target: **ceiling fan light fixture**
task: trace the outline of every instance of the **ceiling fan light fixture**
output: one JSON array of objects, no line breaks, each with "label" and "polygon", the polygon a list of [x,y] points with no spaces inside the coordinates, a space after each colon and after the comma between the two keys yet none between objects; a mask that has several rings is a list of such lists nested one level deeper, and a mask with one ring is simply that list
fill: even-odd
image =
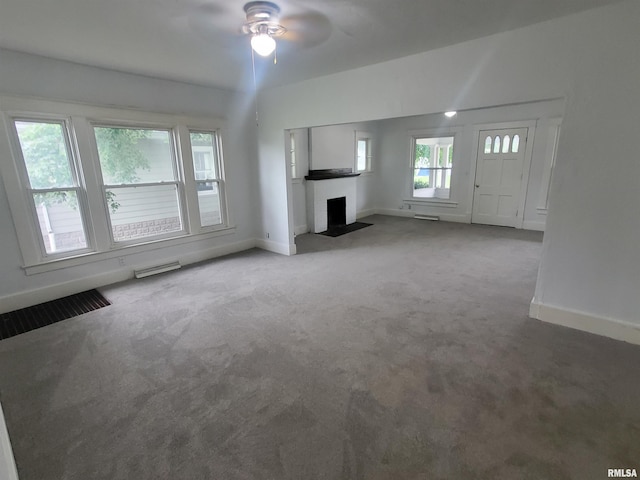
[{"label": "ceiling fan light fixture", "polygon": [[253,50],[258,54],[265,57],[271,55],[274,51],[276,47],[276,43],[274,39],[267,33],[261,33],[254,35],[251,39],[251,45]]},{"label": "ceiling fan light fixture", "polygon": [[250,35],[252,49],[258,54],[265,57],[271,55],[274,51],[276,47],[276,43],[274,37],[280,36],[286,32],[286,28],[279,24],[279,17],[280,9],[276,4],[266,1],[255,1],[247,3],[244,7],[246,15],[246,22],[242,28],[243,33]]}]

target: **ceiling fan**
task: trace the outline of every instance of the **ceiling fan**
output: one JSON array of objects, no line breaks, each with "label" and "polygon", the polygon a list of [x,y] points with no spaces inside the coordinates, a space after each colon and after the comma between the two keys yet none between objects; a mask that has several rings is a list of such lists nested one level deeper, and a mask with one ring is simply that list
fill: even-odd
[{"label": "ceiling fan", "polygon": [[188,16],[189,25],[198,33],[208,38],[223,49],[233,51],[244,47],[247,36],[251,38],[253,50],[260,55],[269,56],[274,50],[275,41],[278,40],[278,47],[288,52],[302,48],[307,48],[319,45],[328,39],[332,31],[332,25],[326,15],[297,3],[282,0],[286,14],[281,16],[280,6],[270,1],[263,0],[247,2],[242,10],[227,0],[204,0],[204,2],[190,9]]},{"label": "ceiling fan", "polygon": [[242,31],[244,34],[251,35],[251,45],[253,50],[261,56],[269,56],[276,48],[276,43],[274,38],[283,35],[287,30],[283,25],[279,24],[279,18],[280,8],[274,3],[267,1],[253,1],[248,3],[243,7],[246,15],[246,23],[243,24]]}]

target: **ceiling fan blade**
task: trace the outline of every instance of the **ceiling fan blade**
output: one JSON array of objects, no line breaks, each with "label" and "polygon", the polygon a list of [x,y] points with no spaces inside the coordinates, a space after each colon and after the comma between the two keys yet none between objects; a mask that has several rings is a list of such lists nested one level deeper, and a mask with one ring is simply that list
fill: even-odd
[{"label": "ceiling fan blade", "polygon": [[319,12],[312,11],[304,13],[291,15],[281,18],[280,23],[288,30],[283,34],[281,38],[304,48],[310,48],[321,44],[326,41],[330,37],[332,30],[332,25],[328,18]]},{"label": "ceiling fan blade", "polygon": [[189,11],[187,18],[189,26],[195,33],[216,45],[222,48],[233,48],[242,43],[243,37],[241,27],[244,21],[244,15],[242,11],[236,13],[235,9],[230,9],[217,4],[205,3],[193,7]]}]

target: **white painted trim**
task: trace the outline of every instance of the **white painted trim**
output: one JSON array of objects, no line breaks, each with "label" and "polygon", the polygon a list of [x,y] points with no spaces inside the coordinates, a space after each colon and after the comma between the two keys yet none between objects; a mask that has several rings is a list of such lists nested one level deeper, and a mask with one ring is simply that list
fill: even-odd
[{"label": "white painted trim", "polygon": [[418,206],[435,207],[453,208],[457,208],[459,204],[455,201],[432,199],[422,199],[412,198],[410,199],[403,199],[403,204],[407,205],[409,204]]},{"label": "white painted trim", "polygon": [[[147,267],[151,265],[131,265],[115,270],[58,284],[3,297],[0,297],[0,314],[70,295],[90,289],[97,288],[133,278],[135,269]],[[255,238],[242,241],[214,247],[208,249],[186,254],[171,258],[166,258],[166,262],[179,261],[182,266],[250,249],[256,246]]]},{"label": "white painted trim", "polygon": [[226,235],[234,234],[236,230],[235,226],[219,228],[218,230],[157,240],[152,240],[147,242],[134,245],[127,245],[103,252],[93,252],[73,257],[70,257],[35,265],[28,265],[24,267],[26,275],[30,275],[48,272],[59,269],[72,267],[105,260],[166,248],[210,239]]},{"label": "white painted trim", "polygon": [[543,231],[544,233],[546,225],[545,222],[531,221],[525,221],[524,223],[523,221],[522,229],[529,230],[539,231]]},{"label": "white painted trim", "polygon": [[535,298],[531,301],[529,316],[542,321],[571,328],[633,344],[640,345],[640,323],[636,324],[629,322],[603,317],[596,316],[591,314],[538,303]]},{"label": "white painted trim", "polygon": [[367,209],[356,213],[356,218],[359,219],[372,215],[376,214],[376,210],[374,209]]},{"label": "white painted trim", "polygon": [[536,138],[536,133],[537,121],[533,121],[532,126],[528,128],[527,135],[526,146],[520,192],[520,198],[518,210],[516,217],[516,228],[523,228],[526,203],[526,201],[528,194],[528,187],[533,154],[534,143]]},{"label": "white painted trim", "polygon": [[7,480],[18,480],[17,470],[13,454],[6,424],[1,404],[0,402],[0,478]]},{"label": "white painted trim", "polygon": [[[470,223],[470,216],[466,214],[444,214],[437,212],[431,212],[426,215],[438,216],[441,221],[456,223]],[[398,209],[375,209],[375,214],[403,217],[413,218],[416,213],[420,213],[424,214],[424,212],[418,212],[416,210]]]},{"label": "white painted trim", "polygon": [[305,224],[306,225],[301,225],[294,227],[294,235],[299,235],[307,233],[310,231],[309,227]]},{"label": "white painted trim", "polygon": [[295,243],[290,244],[286,244],[272,241],[264,239],[256,239],[255,247],[271,252],[289,256],[296,254],[296,247]]},{"label": "white painted trim", "polygon": [[548,195],[552,174],[554,169],[561,126],[562,118],[551,118],[547,123],[548,127],[546,153],[538,201],[537,209],[539,213],[547,214],[548,204]]},{"label": "white painted trim", "polygon": [[403,217],[408,217],[412,218],[413,217],[415,213],[413,210],[395,209],[376,209],[376,214]]},{"label": "white painted trim", "polygon": [[520,195],[518,211],[515,221],[515,228],[523,228],[525,207],[528,190],[528,183],[532,160],[533,150],[533,146],[536,130],[537,120],[527,120],[525,121],[520,121],[480,124],[473,125],[473,135],[474,141],[472,153],[472,162],[470,166],[470,171],[473,172],[469,179],[469,187],[471,192],[471,211],[473,214],[473,204],[475,201],[475,185],[480,147],[479,142],[480,132],[490,130],[528,128],[525,152],[523,160],[523,168],[520,191]]}]

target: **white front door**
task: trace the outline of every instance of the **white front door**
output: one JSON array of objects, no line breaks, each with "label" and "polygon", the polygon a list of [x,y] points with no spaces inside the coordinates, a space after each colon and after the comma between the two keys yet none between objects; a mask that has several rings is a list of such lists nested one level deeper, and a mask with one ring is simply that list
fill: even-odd
[{"label": "white front door", "polygon": [[515,129],[481,130],[479,136],[478,154],[476,170],[474,198],[472,213],[472,223],[515,227],[521,198],[521,188],[528,128],[517,128]]}]

